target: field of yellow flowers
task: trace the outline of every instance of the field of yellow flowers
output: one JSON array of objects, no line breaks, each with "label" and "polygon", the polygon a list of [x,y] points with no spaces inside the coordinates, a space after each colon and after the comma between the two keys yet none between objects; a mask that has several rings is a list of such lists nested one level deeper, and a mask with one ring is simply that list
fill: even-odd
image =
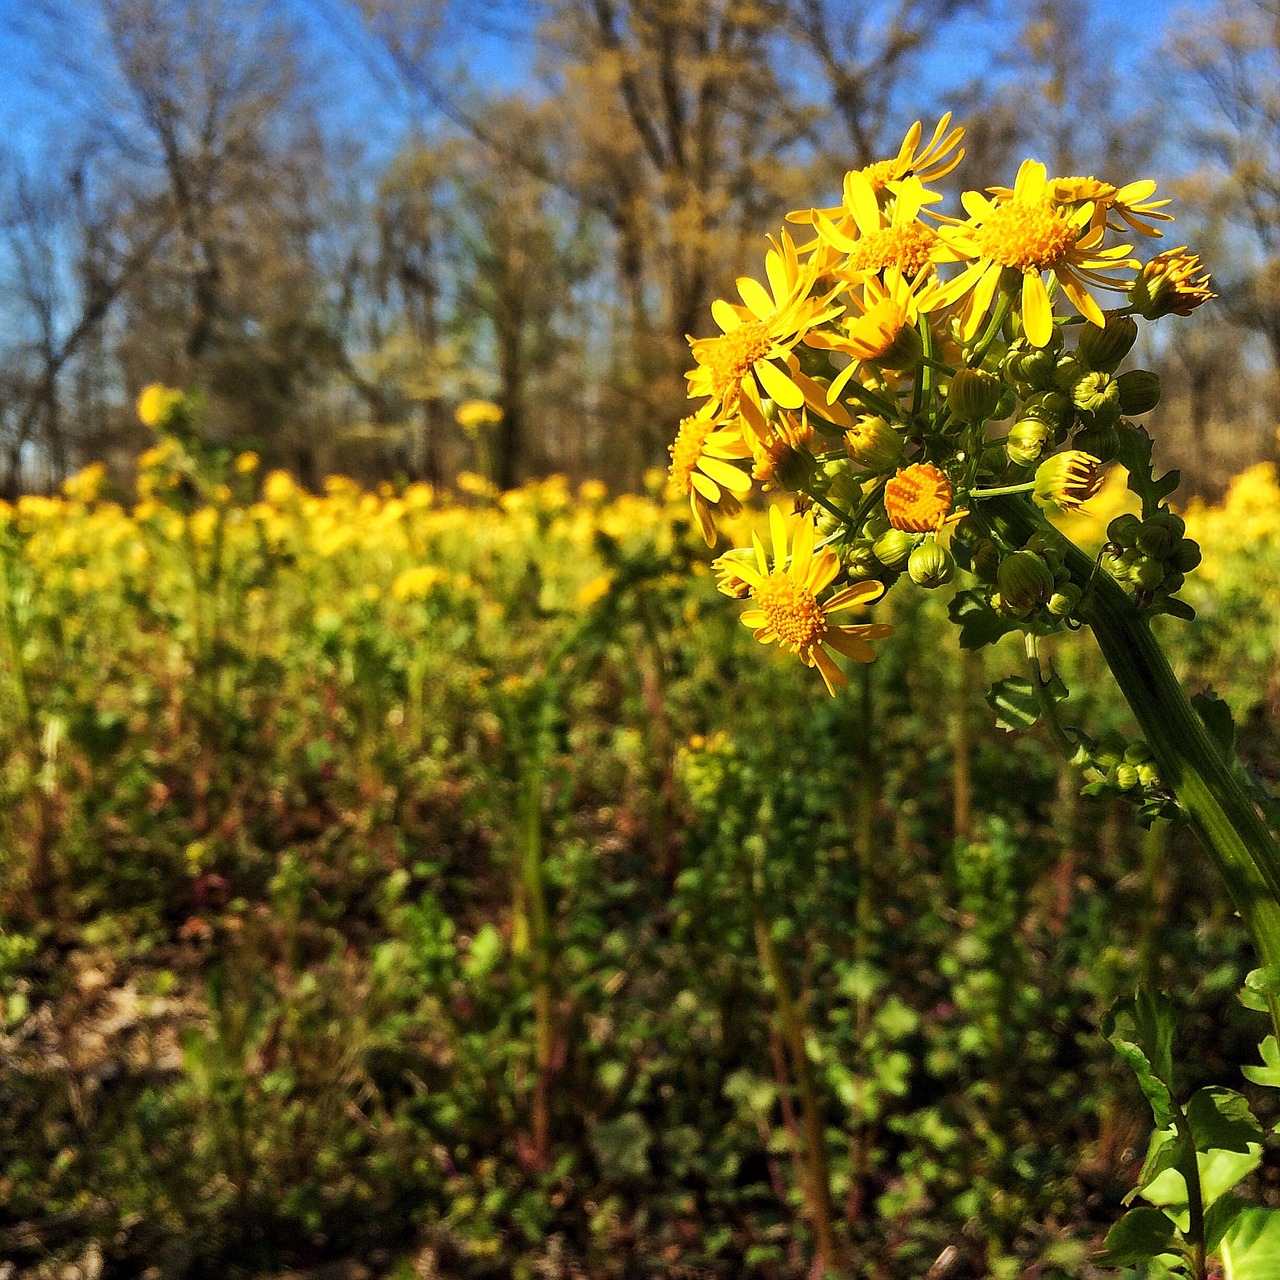
[{"label": "field of yellow flowers", "polygon": [[[317,496],[241,454],[205,483],[162,445],[143,458],[136,494],[123,501],[92,466],[54,496],[0,505],[0,1250],[13,1275],[254,1276],[343,1260],[356,1276],[803,1277],[815,1230],[866,1277],[1084,1277],[1143,1156],[1143,1105],[1096,1028],[1109,1003],[1146,977],[1176,993],[1193,1083],[1224,1082],[1258,1036],[1232,997],[1249,963],[1226,902],[1211,899],[1195,846],[1162,823],[1140,833],[1118,803],[1080,800],[1078,780],[1037,737],[996,731],[983,698],[990,681],[1017,668],[1017,648],[961,654],[945,615],[949,591],[896,592],[878,657],[834,700],[811,670],[756,645],[717,586],[688,506],[550,479],[506,494],[465,475],[451,495],[420,484],[369,492],[336,477]],[[1222,503],[1183,513],[1206,558],[1183,594],[1201,613],[1194,627],[1163,618],[1161,636],[1192,687],[1213,687],[1234,705],[1244,763],[1276,783],[1280,689],[1280,484],[1269,464],[1241,475]],[[1092,648],[1063,637],[1051,654],[1076,691],[1065,712],[1119,730],[1128,717]],[[1092,549],[1126,496],[1109,485],[1067,531]],[[763,516],[745,511],[727,536],[742,546]]]}]

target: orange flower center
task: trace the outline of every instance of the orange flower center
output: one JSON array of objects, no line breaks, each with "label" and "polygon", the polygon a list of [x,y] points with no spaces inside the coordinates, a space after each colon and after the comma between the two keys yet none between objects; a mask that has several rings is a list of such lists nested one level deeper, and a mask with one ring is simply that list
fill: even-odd
[{"label": "orange flower center", "polygon": [[825,613],[810,589],[783,572],[774,571],[752,590],[753,597],[766,616],[769,625],[783,642],[798,650],[808,649],[821,641],[827,629]]},{"label": "orange flower center", "polygon": [[884,498],[886,513],[893,528],[910,532],[926,532],[939,529],[951,509],[953,495],[951,486],[944,474],[932,464],[912,464],[901,471],[886,484]]},{"label": "orange flower center", "polygon": [[736,393],[743,379],[757,361],[765,356],[772,345],[767,326],[759,321],[748,321],[716,340],[708,361],[711,368],[714,394],[722,401],[729,399]]},{"label": "orange flower center", "polygon": [[687,497],[690,491],[692,474],[699,463],[706,440],[716,425],[713,419],[694,415],[681,419],[676,439],[669,447],[671,458],[669,473],[671,484],[679,496]]},{"label": "orange flower center", "polygon": [[1077,240],[1076,229],[1063,212],[1046,199],[1034,201],[1013,200],[995,206],[973,235],[981,256],[1007,267],[1012,267],[1024,272],[1055,269],[1067,260]]},{"label": "orange flower center", "polygon": [[915,278],[929,266],[938,238],[934,230],[917,221],[901,226],[888,226],[863,236],[857,242],[848,259],[847,268],[853,271],[866,271],[879,270],[889,266],[897,267],[909,279]]}]

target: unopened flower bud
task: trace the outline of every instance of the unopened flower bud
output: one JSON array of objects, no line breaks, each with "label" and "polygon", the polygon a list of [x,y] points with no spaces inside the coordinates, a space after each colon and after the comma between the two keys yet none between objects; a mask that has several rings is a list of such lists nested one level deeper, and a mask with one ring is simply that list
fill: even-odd
[{"label": "unopened flower bud", "polygon": [[1006,452],[1011,462],[1020,465],[1029,465],[1038,460],[1051,436],[1051,428],[1046,422],[1033,418],[1023,418],[1011,428],[1005,443]]},{"label": "unopened flower bud", "polygon": [[913,549],[908,559],[907,569],[910,579],[919,586],[930,589],[940,587],[951,581],[954,574],[954,560],[950,552],[934,539],[930,538]]},{"label": "unopened flower bud", "polygon": [[846,545],[840,552],[842,564],[849,578],[854,581],[874,577],[881,569],[881,563],[875,555],[872,542],[867,539]]},{"label": "unopened flower bud", "polygon": [[1201,563],[1202,557],[1201,547],[1193,540],[1184,538],[1176,545],[1171,558],[1171,563],[1176,570],[1183,574],[1191,572]]},{"label": "unopened flower bud", "polygon": [[1105,327],[1089,324],[1082,327],[1077,347],[1077,357],[1090,369],[1113,374],[1134,345],[1138,334],[1138,325],[1130,315],[1107,315]]},{"label": "unopened flower bud", "polygon": [[1037,390],[1047,390],[1052,388],[1055,369],[1055,358],[1045,349],[1018,350],[1007,362],[1006,368],[1010,377],[1019,382],[1027,384]]},{"label": "unopened flower bud", "polygon": [[1137,515],[1130,513],[1125,513],[1116,517],[1108,524],[1107,533],[1109,541],[1121,547],[1133,547],[1136,543],[1138,534],[1142,527],[1142,522]]},{"label": "unopened flower bud", "polygon": [[1135,546],[1143,555],[1162,560],[1172,555],[1180,539],[1180,533],[1171,523],[1161,520],[1157,516],[1143,523],[1137,535]]},{"label": "unopened flower bud", "polygon": [[1114,766],[1111,772],[1113,783],[1122,791],[1132,790],[1138,784],[1138,772],[1136,767],[1130,764],[1121,763]]},{"label": "unopened flower bud", "polygon": [[872,471],[886,471],[896,466],[901,459],[903,450],[903,437],[885,418],[871,415],[863,415],[856,419],[852,428],[845,433],[846,449],[853,460]]},{"label": "unopened flower bud", "polygon": [[997,580],[1000,596],[1006,608],[1017,614],[1027,614],[1047,602],[1055,591],[1053,574],[1040,556],[1031,551],[1018,551],[1004,558],[1000,563]]},{"label": "unopened flower bud", "polygon": [[1001,558],[999,548],[995,542],[990,539],[982,539],[975,547],[972,554],[972,571],[982,581],[992,583],[996,581]]},{"label": "unopened flower bud", "polygon": [[1056,432],[1064,433],[1069,430],[1074,420],[1075,412],[1073,404],[1067,396],[1058,391],[1049,391],[1037,395],[1027,400],[1020,413],[1022,418],[1034,418],[1046,422]]},{"label": "unopened flower bud", "polygon": [[1104,420],[1115,421],[1120,415],[1120,388],[1117,381],[1111,374],[1101,371],[1085,373],[1072,385],[1071,394],[1073,402],[1078,409]]},{"label": "unopened flower bud", "polygon": [[947,401],[953,415],[961,422],[976,423],[985,422],[993,416],[999,404],[1005,385],[997,375],[981,369],[961,368],[952,378],[947,394]]},{"label": "unopened flower bud", "polygon": [[1058,587],[1050,597],[1046,606],[1049,613],[1055,617],[1062,618],[1069,616],[1079,603],[1081,596],[1080,588],[1069,582]]},{"label": "unopened flower bud", "polygon": [[1085,371],[1080,362],[1072,355],[1062,355],[1057,359],[1053,379],[1053,385],[1058,389],[1068,393]]},{"label": "unopened flower bud", "polygon": [[881,565],[896,572],[905,568],[912,551],[920,541],[920,535],[894,528],[890,528],[876,539],[873,545],[874,555]]},{"label": "unopened flower bud", "polygon": [[1113,460],[1118,453],[1120,442],[1119,436],[1114,426],[1095,424],[1077,430],[1072,441],[1073,448],[1084,452],[1104,462]]},{"label": "unopened flower bud", "polygon": [[1160,401],[1160,381],[1155,373],[1144,370],[1131,370],[1118,376],[1119,400],[1121,411],[1127,415],[1135,416],[1150,412]]},{"label": "unopened flower bud", "polygon": [[1074,510],[1096,494],[1102,483],[1101,463],[1097,458],[1077,450],[1069,450],[1054,455],[1039,466],[1035,476],[1033,496],[1040,504],[1055,504],[1067,510]]}]

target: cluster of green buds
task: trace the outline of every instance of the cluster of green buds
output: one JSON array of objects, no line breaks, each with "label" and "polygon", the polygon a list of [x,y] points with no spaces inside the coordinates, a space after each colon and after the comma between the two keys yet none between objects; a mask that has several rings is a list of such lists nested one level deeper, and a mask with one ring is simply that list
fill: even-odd
[{"label": "cluster of green buds", "polygon": [[1140,607],[1150,607],[1159,603],[1165,611],[1178,612],[1173,598],[1183,585],[1186,575],[1198,566],[1202,558],[1199,544],[1185,536],[1185,522],[1163,505],[1145,521],[1134,514],[1124,514],[1112,520],[1107,529],[1108,540],[1099,563],[1116,581],[1130,589]]},{"label": "cluster of green buds", "polygon": [[1178,805],[1172,793],[1159,776],[1150,747],[1145,741],[1127,739],[1119,733],[1109,733],[1097,742],[1075,729],[1078,748],[1073,762],[1082,769],[1088,780],[1082,793],[1089,796],[1122,799],[1136,806],[1140,823],[1148,827],[1157,818],[1173,820],[1178,817]]}]

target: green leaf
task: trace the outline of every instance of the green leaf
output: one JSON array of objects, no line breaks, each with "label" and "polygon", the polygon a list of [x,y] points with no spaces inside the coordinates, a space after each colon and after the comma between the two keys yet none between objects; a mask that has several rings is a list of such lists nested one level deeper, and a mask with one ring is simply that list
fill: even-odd
[{"label": "green leaf", "polygon": [[1008,677],[993,684],[985,699],[996,712],[996,724],[1005,731],[1024,730],[1033,726],[1039,718],[1039,704],[1031,681],[1021,677]]},{"label": "green leaf", "polygon": [[1263,1135],[1261,1126],[1243,1095],[1233,1090],[1213,1086],[1199,1089],[1191,1098],[1186,1110],[1195,1146],[1199,1152],[1225,1151],[1246,1154],[1260,1145]]},{"label": "green leaf", "polygon": [[1163,499],[1176,490],[1180,482],[1180,472],[1174,470],[1157,479],[1152,468],[1152,439],[1142,426],[1132,423],[1119,433],[1120,442],[1116,458],[1128,473],[1128,488],[1142,499],[1144,520],[1155,513]]},{"label": "green leaf", "polygon": [[1172,1053],[1174,1018],[1172,1003],[1166,993],[1141,987],[1132,1002],[1119,1003],[1109,1012],[1103,1023],[1104,1034],[1137,1077],[1139,1084],[1151,1107],[1158,1127],[1165,1128],[1172,1124],[1174,1116]]},{"label": "green leaf", "polygon": [[1242,1073],[1246,1079],[1255,1084],[1271,1087],[1280,1088],[1280,1048],[1274,1035],[1268,1035],[1258,1047],[1264,1064],[1262,1067],[1249,1065],[1242,1067]]},{"label": "green leaf", "polygon": [[1221,758],[1229,764],[1234,760],[1236,729],[1230,707],[1212,690],[1207,690],[1193,696],[1191,700]]},{"label": "green leaf", "polygon": [[959,643],[961,648],[968,650],[978,649],[994,643],[1004,635],[1019,628],[1017,623],[1000,615],[977,590],[958,591],[949,604],[948,612],[950,619],[960,627]]},{"label": "green leaf", "polygon": [[1217,1253],[1223,1264],[1223,1280],[1280,1280],[1280,1210],[1251,1206],[1242,1210],[1227,1229],[1217,1247]]},{"label": "green leaf", "polygon": [[1112,1228],[1105,1239],[1103,1251],[1093,1257],[1093,1262],[1103,1266],[1122,1266],[1136,1264],[1169,1251],[1175,1237],[1175,1224],[1161,1209],[1143,1206],[1129,1211]]}]

